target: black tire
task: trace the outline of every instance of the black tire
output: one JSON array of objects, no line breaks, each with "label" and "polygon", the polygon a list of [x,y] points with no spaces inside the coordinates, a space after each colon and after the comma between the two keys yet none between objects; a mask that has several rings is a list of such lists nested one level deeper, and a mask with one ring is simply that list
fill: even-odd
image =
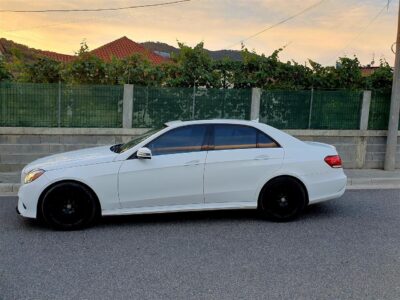
[{"label": "black tire", "polygon": [[87,227],[93,224],[99,214],[99,206],[96,198],[92,191],[86,187],[78,183],[72,182],[63,182],[55,185],[45,192],[40,209],[42,220],[48,225],[55,229],[62,230],[74,230]]},{"label": "black tire", "polygon": [[259,202],[259,207],[263,215],[269,219],[280,222],[290,221],[296,218],[304,209],[307,203],[307,197],[306,192],[302,184],[295,179],[288,177],[279,177],[268,182],[261,192]]}]

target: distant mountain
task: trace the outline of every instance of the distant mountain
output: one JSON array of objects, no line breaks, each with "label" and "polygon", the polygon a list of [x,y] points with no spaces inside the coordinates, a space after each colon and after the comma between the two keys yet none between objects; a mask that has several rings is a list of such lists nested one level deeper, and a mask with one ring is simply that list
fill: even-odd
[{"label": "distant mountain", "polygon": [[[147,42],[141,43],[142,45],[151,51],[158,53],[166,53],[170,54],[179,52],[179,49],[175,47],[165,43],[159,42],[153,42],[149,41]],[[232,60],[237,61],[241,61],[242,60],[241,53],[240,51],[234,50],[223,50],[213,51],[205,49],[205,50],[210,56],[212,58],[216,60],[222,59],[226,57],[231,59]]]}]

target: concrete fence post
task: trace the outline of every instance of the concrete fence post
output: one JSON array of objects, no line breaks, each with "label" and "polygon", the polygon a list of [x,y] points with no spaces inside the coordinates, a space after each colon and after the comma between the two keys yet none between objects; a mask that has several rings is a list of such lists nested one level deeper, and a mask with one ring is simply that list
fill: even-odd
[{"label": "concrete fence post", "polygon": [[196,87],[195,83],[193,87],[192,102],[192,120],[195,120],[195,113],[196,97]]},{"label": "concrete fence post", "polygon": [[59,81],[58,84],[58,94],[57,109],[58,107],[57,112],[57,122],[59,129],[61,126],[61,81]]},{"label": "concrete fence post", "polygon": [[122,115],[123,113],[122,122],[123,128],[132,128],[133,112],[133,94],[134,88],[133,84],[124,84],[123,102],[123,106]]},{"label": "concrete fence post", "polygon": [[369,117],[371,101],[371,91],[364,91],[363,94],[362,106],[361,108],[360,127],[359,125],[360,130],[368,130]]},{"label": "concrete fence post", "polygon": [[[359,128],[361,130],[368,130],[369,116],[371,100],[371,91],[364,91],[363,94],[361,113]],[[366,159],[367,151],[367,137],[362,135],[361,136],[357,138],[356,155],[356,168],[360,169],[364,168]]]},{"label": "concrete fence post", "polygon": [[311,129],[312,115],[313,110],[314,94],[314,88],[311,89],[310,101],[309,112],[308,125],[308,129]]},{"label": "concrete fence post", "polygon": [[260,116],[260,103],[262,90],[259,88],[252,88],[251,106],[250,119],[251,120],[258,120]]}]

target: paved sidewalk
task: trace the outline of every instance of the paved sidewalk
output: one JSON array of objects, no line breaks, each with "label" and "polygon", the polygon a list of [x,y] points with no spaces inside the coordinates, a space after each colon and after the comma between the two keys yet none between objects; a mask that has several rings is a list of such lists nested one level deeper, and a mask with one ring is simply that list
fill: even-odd
[{"label": "paved sidewalk", "polygon": [[[348,189],[400,189],[400,169],[391,172],[380,170],[360,169],[362,170],[352,169],[346,169],[345,172],[348,177]],[[18,191],[20,184],[20,172],[13,172],[11,173],[0,173],[0,195],[16,195]]]},{"label": "paved sidewalk", "polygon": [[371,169],[359,169],[361,170],[353,169],[348,169],[344,171],[348,177],[348,189],[374,189],[395,188],[400,189],[400,169],[393,171],[387,171]]}]

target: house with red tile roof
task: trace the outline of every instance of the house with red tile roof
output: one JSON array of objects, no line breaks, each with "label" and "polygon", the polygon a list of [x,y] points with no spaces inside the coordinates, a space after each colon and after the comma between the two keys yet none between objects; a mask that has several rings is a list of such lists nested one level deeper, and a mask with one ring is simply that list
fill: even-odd
[{"label": "house with red tile roof", "polygon": [[379,69],[379,67],[367,66],[366,66],[359,68],[361,69],[361,73],[363,77],[368,77],[375,73],[375,71]]},{"label": "house with red tile roof", "polygon": [[125,36],[106,44],[89,52],[105,61],[110,61],[113,57],[121,59],[131,56],[137,53],[141,54],[150,61],[155,64],[159,64],[168,61],[168,59],[151,51],[147,49],[143,46],[135,42]]},{"label": "house with red tile roof", "polygon": [[[105,61],[110,61],[114,57],[120,59],[126,58],[135,54],[141,54],[151,62],[157,64],[163,63],[169,61],[169,59],[157,54],[152,52],[141,45],[135,42],[125,36],[99,47],[89,52],[99,58]],[[77,56],[62,54],[58,53],[49,51],[41,51],[41,55],[52,59],[57,61],[64,62],[69,62],[74,60]]]}]

